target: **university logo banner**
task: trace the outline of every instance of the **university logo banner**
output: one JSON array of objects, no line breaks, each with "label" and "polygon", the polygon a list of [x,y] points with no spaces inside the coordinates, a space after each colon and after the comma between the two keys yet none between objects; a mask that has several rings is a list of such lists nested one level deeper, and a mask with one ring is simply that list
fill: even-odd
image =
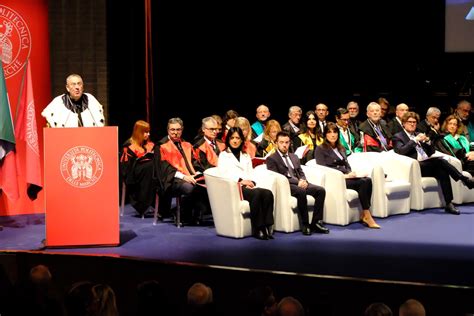
[{"label": "university logo banner", "polygon": [[[7,146],[0,146],[13,154],[16,171],[11,167],[0,166],[0,177],[7,170],[9,176],[0,179],[2,190],[0,197],[0,216],[44,212],[42,188],[42,127],[46,124],[40,114],[43,108],[50,102],[51,98],[48,15],[48,0],[30,0],[26,1],[10,0],[2,0],[0,7],[0,56],[8,95],[10,116],[13,130],[13,142],[9,140]],[[12,193],[17,179],[18,198]],[[0,116],[2,127],[7,116]],[[5,111],[3,100],[0,106],[0,111]],[[4,137],[0,136],[0,141],[5,145]],[[3,152],[0,148],[0,157]]]}]

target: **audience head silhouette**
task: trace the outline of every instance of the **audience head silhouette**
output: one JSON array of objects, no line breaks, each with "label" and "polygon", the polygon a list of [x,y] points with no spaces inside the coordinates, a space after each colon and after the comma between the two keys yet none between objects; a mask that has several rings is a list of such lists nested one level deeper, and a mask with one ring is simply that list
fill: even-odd
[{"label": "audience head silhouette", "polygon": [[189,288],[187,295],[187,301],[189,305],[203,305],[208,304],[213,302],[213,296],[212,289],[204,284],[199,282],[194,284]]},{"label": "audience head silhouette", "polygon": [[247,299],[248,315],[263,316],[261,315],[270,316],[276,315],[277,302],[274,295],[272,288],[268,286],[260,286],[251,290],[248,295]]},{"label": "audience head silhouette", "polygon": [[91,308],[93,300],[92,290],[93,284],[88,281],[82,281],[73,284],[66,295],[65,304],[67,315],[72,316],[78,316],[87,315],[91,312]]},{"label": "audience head silhouette", "polygon": [[93,299],[92,309],[96,315],[111,316],[118,316],[118,310],[117,310],[115,294],[113,290],[109,285],[103,284],[97,284],[92,287],[92,291]]},{"label": "audience head silhouette", "polygon": [[301,303],[296,299],[294,297],[288,296],[289,297],[284,297],[279,303],[277,307],[277,316],[304,316],[305,314],[304,309]]},{"label": "audience head silhouette", "polygon": [[46,285],[50,283],[51,282],[52,276],[48,267],[44,265],[37,265],[30,270],[30,279],[33,284],[40,285]]},{"label": "audience head silhouette", "polygon": [[400,306],[399,311],[399,316],[425,316],[426,314],[424,306],[417,300],[415,299],[409,299],[406,301]]},{"label": "audience head silhouette", "polygon": [[391,310],[386,304],[379,302],[375,303],[373,303],[369,305],[366,309],[364,313],[364,316],[392,316],[393,314]]}]

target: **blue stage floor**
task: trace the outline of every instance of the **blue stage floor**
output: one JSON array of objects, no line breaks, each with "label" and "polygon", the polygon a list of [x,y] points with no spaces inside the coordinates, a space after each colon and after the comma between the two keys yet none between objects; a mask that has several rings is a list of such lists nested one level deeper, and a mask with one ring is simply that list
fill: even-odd
[{"label": "blue stage floor", "polygon": [[139,260],[153,260],[221,266],[225,267],[264,270],[286,273],[323,275],[329,277],[349,277],[448,285],[474,286],[474,205],[459,206],[461,216],[449,215],[438,209],[434,209],[386,218],[377,220],[383,229],[373,230],[356,223],[344,227],[328,225],[331,230],[329,235],[315,234],[311,236],[303,236],[300,232],[291,234],[275,233],[275,240],[263,241],[252,238],[234,239],[216,236],[214,226],[176,228],[170,221],[160,222],[157,226],[152,225],[153,218],[140,219],[134,216],[134,211],[127,205],[125,214],[121,219],[121,245],[117,247],[99,247],[56,249],[42,249],[42,241],[45,237],[44,215],[23,215],[12,218],[0,217],[0,224],[6,227],[0,233],[0,249],[12,251],[39,251],[43,253],[62,253],[86,255],[98,255],[133,258]]}]

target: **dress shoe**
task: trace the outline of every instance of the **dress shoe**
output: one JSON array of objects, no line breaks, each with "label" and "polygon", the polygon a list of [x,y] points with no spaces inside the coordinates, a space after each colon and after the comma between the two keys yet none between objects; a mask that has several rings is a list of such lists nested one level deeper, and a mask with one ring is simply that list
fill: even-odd
[{"label": "dress shoe", "polygon": [[266,230],[266,234],[268,239],[274,239],[273,234],[273,230],[272,226],[267,227],[265,228]]},{"label": "dress shoe", "polygon": [[264,231],[259,229],[254,235],[255,238],[262,240],[268,240],[268,236],[267,235]]},{"label": "dress shoe", "polygon": [[448,213],[455,215],[460,215],[460,211],[451,203],[448,203],[445,208],[445,211]]},{"label": "dress shoe", "polygon": [[465,186],[470,189],[473,189],[474,187],[474,180],[471,178],[469,178],[465,177],[467,178],[462,181]]},{"label": "dress shoe", "polygon": [[312,232],[310,227],[306,225],[305,225],[302,230],[303,235],[308,235],[306,236],[312,235]]},{"label": "dress shoe", "polygon": [[329,234],[329,229],[325,227],[322,221],[319,221],[312,225],[311,224],[311,228],[312,232],[324,234]]}]

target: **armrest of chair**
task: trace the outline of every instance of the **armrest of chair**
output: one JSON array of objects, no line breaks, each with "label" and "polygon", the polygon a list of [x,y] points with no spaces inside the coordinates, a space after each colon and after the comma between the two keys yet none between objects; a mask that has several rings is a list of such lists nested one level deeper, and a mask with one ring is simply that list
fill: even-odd
[{"label": "armrest of chair", "polygon": [[347,157],[347,158],[352,170],[358,174],[365,174],[372,178],[373,168],[381,164],[381,156],[380,158],[381,153],[375,152],[362,152],[360,153],[353,153]]},{"label": "armrest of chair", "polygon": [[[313,183],[317,179],[313,178],[317,174],[324,179],[322,185],[326,191],[326,195],[324,207],[324,221],[331,224],[345,225],[349,223],[348,216],[349,209],[347,189],[343,173],[334,169],[320,165],[309,163],[313,166],[305,166],[308,170],[307,176],[309,182]],[[307,172],[305,168],[305,173]]]},{"label": "armrest of chair", "polygon": [[[266,164],[258,165],[254,170],[259,176],[263,178],[261,186],[265,188],[270,189],[274,195],[274,210],[278,209],[281,210],[289,208],[291,204],[290,201],[291,196],[291,192],[289,182],[287,178],[283,175],[273,171],[267,169]],[[273,213],[276,214],[276,212]]]},{"label": "armrest of chair", "polygon": [[213,213],[214,220],[216,218],[214,210],[227,210],[225,216],[232,214],[232,216],[239,216],[246,212],[242,207],[242,197],[240,185],[236,182],[232,180],[219,176],[218,170],[217,166],[204,171],[204,175],[207,188],[207,192]]},{"label": "armrest of chair", "polygon": [[309,182],[314,184],[321,183],[321,185],[325,187],[326,191],[333,190],[338,190],[338,196],[343,192],[340,190],[346,190],[346,186],[344,177],[343,173],[337,170],[327,167],[320,165],[315,164],[310,166],[306,165],[304,170]]},{"label": "armrest of chair", "polygon": [[219,176],[218,168],[214,167],[204,171],[204,175],[215,227],[217,234],[237,238],[241,238],[251,234],[250,221],[248,217],[250,210],[248,201],[241,199],[241,186],[236,181],[225,178]]},{"label": "armrest of chair", "polygon": [[303,165],[302,168],[306,176],[308,182],[315,185],[324,186],[326,174],[323,172],[318,172],[318,169],[313,166],[314,167]]},{"label": "armrest of chair", "polygon": [[388,179],[403,180],[412,183],[413,181],[412,176],[412,172],[417,170],[412,170],[414,167],[414,165],[418,165],[419,177],[421,182],[421,170],[419,170],[419,166],[417,161],[409,157],[397,154],[393,152],[382,153],[381,160],[383,163],[383,169],[386,174]]}]

